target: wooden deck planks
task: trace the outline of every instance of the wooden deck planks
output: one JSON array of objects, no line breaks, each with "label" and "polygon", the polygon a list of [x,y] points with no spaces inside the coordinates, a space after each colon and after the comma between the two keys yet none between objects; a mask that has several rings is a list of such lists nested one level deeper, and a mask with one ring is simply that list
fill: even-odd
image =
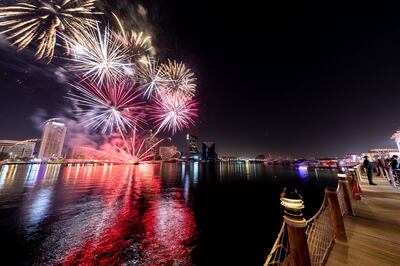
[{"label": "wooden deck planks", "polygon": [[355,217],[345,217],[345,223],[348,239],[347,244],[335,243],[328,259],[327,265],[358,265],[362,266],[373,265],[400,265],[400,191],[391,187],[386,180],[375,176],[374,180],[379,186],[369,186],[365,178],[362,188],[363,190],[363,197],[361,201],[354,201],[352,202],[356,215]]}]

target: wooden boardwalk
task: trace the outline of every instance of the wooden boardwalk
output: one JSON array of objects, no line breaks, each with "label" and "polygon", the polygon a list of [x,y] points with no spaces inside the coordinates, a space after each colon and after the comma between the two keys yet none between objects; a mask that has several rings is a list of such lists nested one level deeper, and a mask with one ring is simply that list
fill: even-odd
[{"label": "wooden boardwalk", "polygon": [[346,216],[344,219],[347,234],[348,242],[344,244],[335,242],[326,265],[356,265],[365,266],[369,265],[373,266],[378,265],[400,265],[400,189],[395,189],[390,186],[387,180],[380,177],[373,177],[378,186],[368,186],[368,182],[364,176],[362,188],[363,192],[363,198],[359,201],[352,201],[353,207],[355,211],[355,217]]}]

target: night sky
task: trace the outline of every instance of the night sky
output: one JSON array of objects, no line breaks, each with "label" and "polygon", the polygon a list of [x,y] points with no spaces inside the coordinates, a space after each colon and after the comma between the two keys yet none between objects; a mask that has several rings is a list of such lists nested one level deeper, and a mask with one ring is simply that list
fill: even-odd
[{"label": "night sky", "polygon": [[[390,136],[399,127],[398,106],[400,91],[400,24],[399,7],[386,4],[380,1],[375,4],[328,1],[292,1],[243,1],[239,4],[234,1],[182,1],[153,1],[140,1],[147,10],[148,16],[144,24],[151,30],[158,55],[163,59],[174,58],[184,61],[197,75],[201,110],[197,127],[191,130],[203,141],[215,141],[219,155],[252,156],[263,153],[286,156],[341,156],[350,152],[361,152],[373,148],[395,146]],[[37,126],[39,120],[49,116],[58,116],[67,105],[64,95],[69,88],[64,79],[65,71],[57,58],[50,64],[35,61],[31,51],[27,50],[18,53],[4,41],[4,35],[1,39],[0,60],[0,122],[0,139],[26,139],[40,136]],[[139,1],[106,1],[102,6],[106,13],[113,6],[122,16],[131,9],[122,7],[126,4],[134,9]],[[174,142],[183,145],[183,132],[174,137]]]}]

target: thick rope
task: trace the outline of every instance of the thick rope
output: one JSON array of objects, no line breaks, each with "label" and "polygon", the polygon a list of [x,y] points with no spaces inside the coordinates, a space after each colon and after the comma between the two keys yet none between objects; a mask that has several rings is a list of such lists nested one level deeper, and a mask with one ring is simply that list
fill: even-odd
[{"label": "thick rope", "polygon": [[271,265],[286,265],[288,264],[289,252],[289,245],[287,232],[286,227],[286,223],[283,221],[280,231],[274,244],[270,252],[264,265],[264,266]]}]

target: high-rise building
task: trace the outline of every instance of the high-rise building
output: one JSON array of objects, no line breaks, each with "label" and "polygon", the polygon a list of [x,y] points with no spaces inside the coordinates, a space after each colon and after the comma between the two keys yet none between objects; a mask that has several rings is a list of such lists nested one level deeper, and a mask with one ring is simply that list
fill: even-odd
[{"label": "high-rise building", "polygon": [[205,160],[215,160],[217,159],[217,155],[215,151],[215,143],[213,142],[203,142],[202,147],[202,159]]},{"label": "high-rise building", "polygon": [[198,137],[194,135],[188,134],[186,136],[187,150],[186,154],[188,158],[190,158],[197,157],[199,152],[198,145]]},{"label": "high-rise building", "polygon": [[39,158],[49,158],[58,157],[62,156],[62,151],[67,128],[65,124],[55,119],[51,119],[45,122],[43,134],[39,152]]},{"label": "high-rise building", "polygon": [[19,141],[15,140],[0,140],[0,152],[9,154],[10,157],[32,157],[35,147],[37,140],[35,139],[30,139],[28,140]]}]

